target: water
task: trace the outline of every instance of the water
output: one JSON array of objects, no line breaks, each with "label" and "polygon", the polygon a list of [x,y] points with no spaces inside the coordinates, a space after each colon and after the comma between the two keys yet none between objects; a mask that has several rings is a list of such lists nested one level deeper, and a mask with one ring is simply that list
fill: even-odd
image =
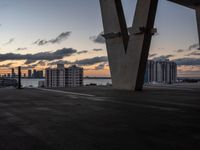
[{"label": "water", "polygon": [[[108,84],[111,84],[111,79],[84,79],[84,85],[91,84],[102,85],[104,86]],[[21,83],[23,87],[38,87],[38,82],[41,81],[45,81],[45,79],[22,79]]]},{"label": "water", "polygon": [[90,84],[103,85],[104,86],[112,83],[111,80],[112,79],[84,79],[84,85]]},{"label": "water", "polygon": [[38,87],[38,82],[41,81],[45,81],[45,79],[22,79],[21,82],[22,86],[25,87]]}]

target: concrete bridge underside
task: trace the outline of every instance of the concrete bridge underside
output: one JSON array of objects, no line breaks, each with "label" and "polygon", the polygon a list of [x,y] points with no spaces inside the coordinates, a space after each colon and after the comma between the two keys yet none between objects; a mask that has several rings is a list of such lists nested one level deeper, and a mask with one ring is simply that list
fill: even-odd
[{"label": "concrete bridge underside", "polygon": [[[104,38],[105,36],[110,67],[113,86],[113,88],[117,89],[134,90],[142,90],[143,87],[144,77],[151,41],[152,36],[155,32],[154,25],[157,8],[158,0],[138,0],[132,26],[131,28],[128,28],[126,23],[123,9],[121,0],[100,0],[100,3],[104,28]],[[196,10],[197,22],[199,34],[200,36],[200,0],[168,0]]]}]

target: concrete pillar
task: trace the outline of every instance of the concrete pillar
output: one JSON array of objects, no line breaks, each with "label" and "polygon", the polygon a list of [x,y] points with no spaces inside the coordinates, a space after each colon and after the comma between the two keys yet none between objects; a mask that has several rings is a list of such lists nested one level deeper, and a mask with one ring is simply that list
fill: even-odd
[{"label": "concrete pillar", "polygon": [[104,28],[104,36],[106,39],[106,43],[109,61],[111,72],[113,87],[117,89],[136,90],[141,90],[143,86],[144,77],[149,50],[152,34],[155,18],[157,8],[158,0],[138,0],[135,15],[133,20],[133,24],[130,31],[130,34],[128,34],[127,28],[121,2],[120,0],[100,0],[101,9],[102,13],[102,17]]},{"label": "concrete pillar", "polygon": [[196,9],[196,13],[197,23],[198,30],[199,40],[199,46],[200,44],[200,7],[199,5]]}]

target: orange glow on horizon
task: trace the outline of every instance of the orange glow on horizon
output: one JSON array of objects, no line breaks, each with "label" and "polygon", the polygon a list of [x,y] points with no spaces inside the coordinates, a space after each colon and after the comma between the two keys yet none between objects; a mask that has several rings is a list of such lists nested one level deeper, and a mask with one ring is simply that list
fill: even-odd
[{"label": "orange glow on horizon", "polygon": [[[178,77],[199,77],[200,79],[200,66],[179,66],[177,67]],[[84,67],[84,76],[87,77],[85,76],[102,77],[110,77],[111,75],[110,76],[110,71],[108,66],[105,66],[105,68],[100,70],[95,70],[95,65],[92,66]],[[11,69],[8,69],[0,68],[0,75],[4,75],[10,73],[11,75]],[[48,67],[49,66],[38,66],[30,70],[35,70],[33,69],[40,70],[46,70],[44,69]],[[23,77],[25,73],[27,77],[28,72],[28,69],[22,69],[22,75]],[[15,72],[17,75],[18,71],[17,67],[12,67],[15,68]]]},{"label": "orange glow on horizon", "polygon": [[106,69],[102,70],[85,70],[84,73],[85,78],[87,76],[100,77],[110,77],[110,71]]}]

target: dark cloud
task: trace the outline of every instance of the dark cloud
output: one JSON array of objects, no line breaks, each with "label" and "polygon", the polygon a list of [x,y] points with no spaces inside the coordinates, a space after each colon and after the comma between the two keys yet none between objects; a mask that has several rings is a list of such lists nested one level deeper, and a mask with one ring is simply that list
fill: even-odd
[{"label": "dark cloud", "polygon": [[185,51],[186,50],[180,49],[176,50],[177,53],[181,53]]},{"label": "dark cloud", "polygon": [[88,53],[88,51],[86,50],[82,50],[84,51],[78,51],[77,54],[81,54]]},{"label": "dark cloud", "polygon": [[14,63],[10,63],[1,65],[0,64],[0,68],[7,68],[12,67],[10,66]]},{"label": "dark cloud", "polygon": [[200,56],[200,52],[193,52],[186,55],[187,56]]},{"label": "dark cloud", "polygon": [[8,45],[14,42],[15,38],[11,38],[10,40],[9,38],[9,41],[5,43],[4,44],[4,45]]},{"label": "dark cloud", "polygon": [[96,36],[91,36],[90,39],[91,40],[95,43],[97,43],[104,44],[105,42],[105,40],[103,36],[102,37],[103,32],[102,32]]},{"label": "dark cloud", "polygon": [[99,63],[105,63],[109,60],[108,59],[106,56],[102,56],[100,57],[96,57],[85,59],[79,60],[72,62],[64,60],[60,60],[48,63],[48,65],[52,65],[63,64],[71,65],[75,64],[81,66],[88,66],[93,65]]},{"label": "dark cloud", "polygon": [[26,60],[27,61],[23,64],[28,65],[36,62],[38,60],[28,60],[30,59]]},{"label": "dark cloud", "polygon": [[46,66],[46,62],[44,61],[40,61],[36,64],[42,66]]},{"label": "dark cloud", "polygon": [[174,55],[165,55],[167,56],[161,55],[163,56],[155,57],[152,59],[156,61],[160,60],[164,60],[168,59],[172,57],[174,57]]},{"label": "dark cloud", "polygon": [[41,40],[39,39],[32,44],[35,44],[41,46],[42,46],[48,43],[49,42],[45,40]]},{"label": "dark cloud", "polygon": [[190,45],[188,49],[190,50],[197,49],[199,48],[199,44],[192,44],[194,45]]},{"label": "dark cloud", "polygon": [[52,62],[48,63],[49,66],[53,65],[62,64],[68,64],[66,65],[74,64],[72,62],[64,60],[59,60]]},{"label": "dark cloud", "polygon": [[99,48],[100,49],[94,48],[93,51],[103,51],[103,49]]},{"label": "dark cloud", "polygon": [[18,48],[15,50],[20,51],[27,50],[27,48],[25,47],[20,47],[22,48]]},{"label": "dark cloud", "polygon": [[49,42],[53,44],[62,42],[63,41],[67,39],[68,39],[68,38],[71,34],[71,32],[69,31],[65,32],[64,32],[59,35],[59,36],[54,39],[51,39]]},{"label": "dark cloud", "polygon": [[200,65],[200,58],[183,58],[174,60],[173,61],[177,63],[177,65],[181,66],[182,65],[188,66],[186,65],[191,66],[196,66]]},{"label": "dark cloud", "polygon": [[180,53],[189,51],[194,50],[200,49],[199,48],[199,44],[192,44],[194,45],[190,45],[188,48],[184,49],[181,49],[175,50],[175,52]]},{"label": "dark cloud", "polygon": [[102,63],[104,64],[98,64],[100,65],[96,66],[94,70],[103,70],[105,67],[106,63]]},{"label": "dark cloud", "polygon": [[24,54],[26,55],[12,53],[0,54],[0,61],[11,60],[28,60],[33,61],[42,60],[46,60],[50,61],[58,59],[62,59],[67,56],[70,56],[76,53],[77,51],[77,50],[70,48],[65,48],[58,50],[54,52],[44,52],[33,54]]},{"label": "dark cloud", "polygon": [[38,65],[34,64],[33,65],[23,66],[21,66],[21,69],[24,70],[33,69]]},{"label": "dark cloud", "polygon": [[[30,60],[30,63],[26,63],[26,62],[24,63],[30,67],[31,66],[33,67],[40,66],[46,66],[46,61],[40,60],[42,61],[37,62],[39,61],[35,61],[31,62]],[[36,62],[38,63],[35,63]],[[33,63],[35,64],[32,64]],[[31,65],[30,65],[30,64],[31,64]]]},{"label": "dark cloud", "polygon": [[107,62],[108,60],[109,59],[105,56],[100,56],[102,57],[96,57],[80,60],[76,61],[73,63],[81,66],[86,66],[93,65],[99,63]]},{"label": "dark cloud", "polygon": [[39,39],[34,42],[33,44],[35,44],[41,46],[45,45],[49,43],[54,44],[58,44],[67,39],[69,39],[67,38],[71,35],[71,31],[66,31],[68,32],[64,32],[59,35],[55,38],[50,40],[43,40]]}]

